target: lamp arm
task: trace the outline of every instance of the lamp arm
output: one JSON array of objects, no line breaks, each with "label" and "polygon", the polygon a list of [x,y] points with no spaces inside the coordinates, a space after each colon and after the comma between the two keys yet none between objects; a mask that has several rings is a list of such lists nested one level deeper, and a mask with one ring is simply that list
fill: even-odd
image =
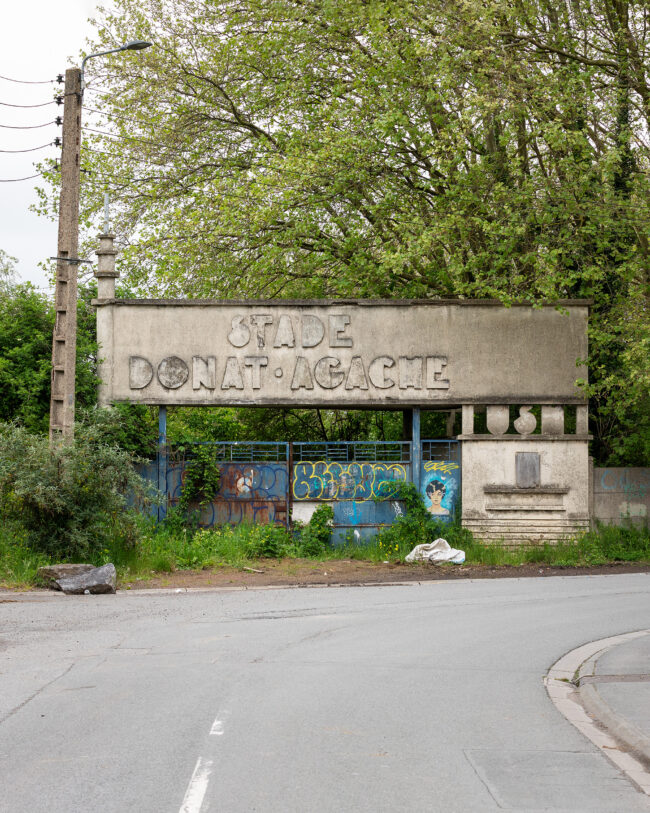
[{"label": "lamp arm", "polygon": [[90,54],[83,58],[81,65],[81,88],[82,94],[85,87],[85,65],[88,60],[92,58],[100,56],[119,52],[126,49],[122,46],[117,48],[94,53]]}]

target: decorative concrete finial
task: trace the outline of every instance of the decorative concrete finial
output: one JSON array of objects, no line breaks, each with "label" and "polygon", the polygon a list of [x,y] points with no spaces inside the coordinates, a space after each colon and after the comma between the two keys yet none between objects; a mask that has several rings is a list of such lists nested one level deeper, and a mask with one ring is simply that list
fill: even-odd
[{"label": "decorative concrete finial", "polygon": [[95,275],[98,280],[98,299],[111,299],[115,297],[115,279],[119,276],[119,272],[115,270],[115,257],[117,252],[114,248],[114,234],[110,233],[103,233],[99,235],[100,243],[100,248],[96,252],[98,259],[98,265]]}]

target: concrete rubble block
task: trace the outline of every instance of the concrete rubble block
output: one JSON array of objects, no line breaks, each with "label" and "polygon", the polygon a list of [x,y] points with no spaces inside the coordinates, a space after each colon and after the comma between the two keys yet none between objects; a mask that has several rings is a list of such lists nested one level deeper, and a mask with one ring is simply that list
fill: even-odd
[{"label": "concrete rubble block", "polygon": [[95,569],[92,564],[72,563],[56,564],[38,568],[36,578],[38,584],[57,590],[61,589],[58,584],[58,580],[72,577],[89,572]]},{"label": "concrete rubble block", "polygon": [[88,593],[92,594],[111,593],[116,593],[116,572],[114,564],[110,563],[105,565],[68,578],[62,578],[56,581],[60,589],[67,594],[83,594]]}]

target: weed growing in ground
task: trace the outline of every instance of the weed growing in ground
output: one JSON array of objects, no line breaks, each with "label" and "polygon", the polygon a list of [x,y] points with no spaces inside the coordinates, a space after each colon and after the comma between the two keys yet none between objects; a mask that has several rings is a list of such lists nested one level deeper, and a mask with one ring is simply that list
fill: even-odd
[{"label": "weed growing in ground", "polygon": [[314,511],[308,523],[300,531],[296,541],[296,554],[306,558],[317,557],[322,557],[330,548],[332,528],[334,513],[332,507],[328,504],[322,504]]},{"label": "weed growing in ground", "polygon": [[10,523],[2,523],[0,527],[0,586],[25,587],[34,582],[37,569],[49,562],[48,557],[41,553],[35,552],[29,547],[27,534],[25,530]]}]

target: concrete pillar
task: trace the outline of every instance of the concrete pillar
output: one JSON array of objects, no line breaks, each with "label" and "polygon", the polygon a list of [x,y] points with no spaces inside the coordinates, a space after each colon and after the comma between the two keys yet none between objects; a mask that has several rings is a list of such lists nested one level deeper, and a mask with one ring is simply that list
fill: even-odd
[{"label": "concrete pillar", "polygon": [[100,244],[100,248],[96,252],[98,259],[98,265],[95,275],[98,280],[98,299],[113,299],[115,296],[115,281],[119,274],[115,269],[115,257],[117,252],[114,248],[114,234],[107,233],[99,234]]},{"label": "concrete pillar", "polygon": [[[97,309],[97,341],[100,349],[99,354],[103,358],[102,348],[109,348],[113,346],[113,314],[111,308],[101,307],[101,301],[115,299],[115,281],[119,274],[115,269],[115,257],[117,253],[114,247],[114,235],[110,233],[103,233],[99,235],[100,247],[96,252],[98,259],[98,265],[94,275],[98,281],[98,296],[94,303],[100,305]],[[112,389],[112,382],[113,368],[111,363],[103,363],[101,373],[101,380],[98,393],[98,403],[104,407],[110,407],[110,393]]]},{"label": "concrete pillar", "polygon": [[470,405],[462,405],[462,435],[470,435],[474,434],[474,407],[471,403]]}]

